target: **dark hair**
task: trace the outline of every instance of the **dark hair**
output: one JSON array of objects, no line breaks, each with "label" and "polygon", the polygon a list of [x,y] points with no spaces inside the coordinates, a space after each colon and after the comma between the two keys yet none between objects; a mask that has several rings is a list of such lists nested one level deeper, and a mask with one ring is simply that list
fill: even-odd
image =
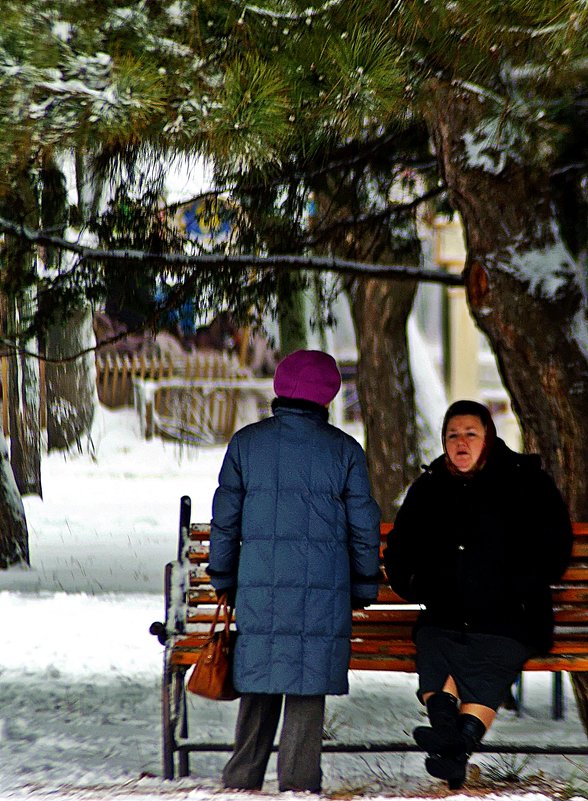
[{"label": "dark hair", "polygon": [[445,435],[449,421],[454,417],[464,415],[471,415],[479,418],[487,433],[496,434],[495,426],[489,410],[485,405],[471,400],[458,400],[451,404],[447,410],[444,417],[442,427],[442,441],[445,442]]}]

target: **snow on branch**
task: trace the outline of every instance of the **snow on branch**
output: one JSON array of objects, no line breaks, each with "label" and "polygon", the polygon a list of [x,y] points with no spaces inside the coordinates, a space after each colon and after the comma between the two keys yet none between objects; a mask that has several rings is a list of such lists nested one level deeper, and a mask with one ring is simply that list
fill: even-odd
[{"label": "snow on branch", "polygon": [[44,245],[71,252],[85,261],[102,261],[123,260],[139,262],[143,261],[156,262],[169,268],[206,268],[212,266],[265,269],[302,269],[312,271],[330,271],[343,274],[367,277],[391,278],[457,286],[464,285],[464,280],[461,275],[448,273],[443,270],[424,270],[410,266],[367,263],[333,257],[318,257],[299,255],[275,255],[269,256],[210,254],[153,253],[131,249],[115,250],[95,248],[33,230],[0,216],[0,231],[37,245]]},{"label": "snow on branch", "polygon": [[[302,21],[303,22],[309,21],[313,18],[328,12],[332,8],[342,5],[342,0],[328,0],[323,5],[318,8],[308,7],[302,13],[292,12],[279,12],[253,5],[244,5],[241,15],[242,19],[247,12],[262,16],[266,16],[276,20],[286,20],[290,22]],[[235,5],[242,5],[238,0],[233,0]]]},{"label": "snow on branch", "polygon": [[538,38],[544,36],[546,36],[566,30],[571,24],[575,23],[577,15],[572,15],[569,20],[545,26],[539,28],[516,26],[508,26],[499,27],[498,31],[502,30],[511,34],[521,34],[529,37],[530,38]]},{"label": "snow on branch", "polygon": [[452,85],[463,89],[470,93],[478,96],[483,100],[491,100],[497,104],[501,105],[505,104],[506,99],[495,92],[486,87],[481,86],[470,81],[456,78],[452,79]]}]

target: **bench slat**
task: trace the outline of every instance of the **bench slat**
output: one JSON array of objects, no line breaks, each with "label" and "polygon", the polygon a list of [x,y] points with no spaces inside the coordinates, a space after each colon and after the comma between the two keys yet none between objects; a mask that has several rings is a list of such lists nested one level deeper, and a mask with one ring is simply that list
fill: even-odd
[{"label": "bench slat", "polygon": [[408,672],[412,673],[416,672],[416,667],[414,657],[404,656],[386,656],[378,655],[371,658],[359,659],[352,656],[350,662],[350,670],[371,670],[403,672]]},{"label": "bench slat", "polygon": [[588,522],[573,522],[572,525],[573,532],[576,537],[581,537],[585,536],[588,537]]},{"label": "bench slat", "polygon": [[562,577],[561,581],[566,582],[588,582],[588,565],[582,564],[574,564],[572,563]]},{"label": "bench slat", "polygon": [[[369,658],[363,659],[353,656],[350,661],[350,670],[384,670],[406,672],[416,672],[416,667],[414,659],[407,656],[403,657],[391,657],[376,655]],[[544,671],[555,672],[562,671],[566,672],[571,671],[588,672],[588,654],[583,657],[571,658],[552,656],[529,660],[524,666],[524,671]]]},{"label": "bench slat", "polygon": [[[189,538],[194,540],[203,539],[209,539],[210,531],[210,523],[191,523],[188,534]],[[588,536],[588,522],[573,522],[572,525],[573,532],[576,537]],[[393,523],[383,522],[380,525],[380,530],[381,538],[384,540],[393,528]]]},{"label": "bench slat", "polygon": [[573,586],[563,587],[559,585],[553,588],[553,597],[554,605],[562,607],[580,605],[588,605],[588,587],[582,586]]},{"label": "bench slat", "polygon": [[[370,669],[414,671],[415,646],[410,641],[390,639],[376,643],[363,640],[352,640],[352,654],[350,664],[351,669]],[[588,671],[588,655],[585,643],[566,642],[558,643],[550,654],[532,658],[524,666],[524,670],[533,670],[554,671],[558,670],[569,671],[573,670]],[[199,635],[191,635],[175,643],[171,657],[171,664],[189,667],[196,661],[199,651],[206,639],[208,633],[204,632]],[[368,666],[372,662],[372,667]]]},{"label": "bench slat", "polygon": [[578,624],[579,625],[588,623],[588,609],[579,607],[571,608],[567,607],[561,608],[555,607],[554,614],[556,623],[562,625]]}]

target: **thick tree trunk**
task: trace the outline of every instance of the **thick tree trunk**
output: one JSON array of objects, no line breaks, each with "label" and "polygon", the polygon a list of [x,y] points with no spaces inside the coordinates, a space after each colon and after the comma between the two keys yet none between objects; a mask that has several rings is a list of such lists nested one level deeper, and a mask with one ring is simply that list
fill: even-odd
[{"label": "thick tree trunk", "polygon": [[366,433],[366,450],[373,494],[380,506],[384,520],[393,520],[398,506],[398,500],[418,472],[418,446],[414,392],[409,364],[406,324],[414,297],[415,285],[376,279],[359,279],[354,281],[349,291],[359,353],[358,368],[358,391]]},{"label": "thick tree trunk", "polygon": [[[393,520],[403,493],[419,471],[419,452],[414,391],[410,370],[406,326],[416,290],[416,283],[376,279],[357,278],[350,281],[346,288],[350,301],[358,350],[357,387],[366,436],[366,452],[372,490],[381,509],[384,520]],[[346,225],[345,231],[329,225],[338,218],[349,220],[365,211],[365,203],[373,204],[378,197],[384,206],[389,198],[389,176],[380,188],[367,169],[363,175],[354,174],[328,187],[329,191],[315,197],[321,223],[332,230],[329,252],[347,258],[376,262],[386,260],[418,266],[420,249],[414,220],[408,217],[394,227],[389,221]]]},{"label": "thick tree trunk", "polygon": [[[73,361],[47,363],[45,372],[46,384],[48,449],[67,449],[76,444],[81,451],[83,436],[89,437],[97,403],[96,376],[94,352],[90,352]],[[68,358],[93,344],[91,310],[87,307],[74,312],[68,317],[67,325],[55,326],[48,333],[46,351],[48,357],[55,359]]]},{"label": "thick tree trunk", "polygon": [[[4,252],[4,263],[8,287],[12,276],[14,285],[18,288],[11,296],[9,290],[7,301],[7,334],[17,350],[9,358],[9,393],[10,449],[12,468],[20,494],[41,494],[40,419],[40,387],[38,358],[28,355],[27,351],[38,352],[38,342],[23,332],[31,319],[36,299],[36,260],[34,251],[29,245],[13,240],[7,240]],[[35,179],[29,171],[24,170],[14,176],[12,195],[3,201],[3,207],[9,207],[12,217],[33,228],[38,226],[39,218]]]},{"label": "thick tree trunk", "polygon": [[[575,520],[588,520],[588,331],[585,285],[580,269],[566,249],[560,236],[551,201],[548,168],[530,168],[496,151],[493,139],[484,140],[485,128],[480,123],[486,108],[475,95],[439,82],[431,86],[427,114],[442,172],[448,185],[451,202],[460,213],[464,224],[468,251],[466,270],[468,299],[474,317],[491,342],[505,384],[522,427],[526,450],[540,452],[545,466],[563,492]],[[588,733],[588,681],[580,674],[573,677],[584,725]]]},{"label": "thick tree trunk", "polygon": [[[83,436],[89,437],[97,403],[95,361],[94,352],[89,352],[72,361],[47,362],[45,373],[48,448],[65,450],[76,444],[81,451]],[[45,353],[50,360],[65,360],[95,345],[90,306],[79,305],[67,310],[67,318],[49,327],[45,339]],[[64,168],[52,154],[47,154],[40,174],[42,189],[41,215],[43,227],[55,231],[64,236],[68,218],[68,200]],[[78,182],[79,201],[84,215],[90,218],[100,185],[95,179],[93,171],[85,169],[83,160],[80,156],[76,162],[76,178]],[[57,270],[60,266],[60,259],[67,258],[49,247],[44,249],[44,259],[47,270]]]}]

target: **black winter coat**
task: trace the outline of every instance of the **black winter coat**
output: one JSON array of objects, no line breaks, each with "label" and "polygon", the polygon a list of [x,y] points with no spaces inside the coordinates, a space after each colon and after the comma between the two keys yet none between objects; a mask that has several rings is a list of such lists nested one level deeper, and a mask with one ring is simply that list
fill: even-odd
[{"label": "black winter coat", "polygon": [[412,485],[398,514],[384,556],[390,586],[404,599],[424,605],[414,631],[426,624],[460,631],[508,636],[526,644],[538,653],[549,651],[553,636],[553,615],[550,585],[558,580],[566,569],[571,554],[572,532],[567,508],[553,481],[541,467],[539,456],[516,454],[498,438],[485,466],[471,478],[455,476],[447,469],[444,456],[436,459]]}]

